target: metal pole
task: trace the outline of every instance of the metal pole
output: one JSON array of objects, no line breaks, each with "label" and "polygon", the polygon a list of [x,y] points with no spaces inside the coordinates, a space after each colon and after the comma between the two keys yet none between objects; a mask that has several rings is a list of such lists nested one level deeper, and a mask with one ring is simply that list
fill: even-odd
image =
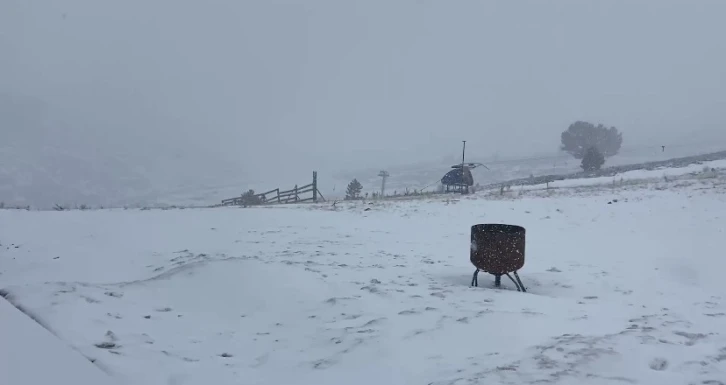
[{"label": "metal pole", "polygon": [[462,160],[462,168],[465,162],[465,154],[466,140],[464,140],[463,143]]},{"label": "metal pole", "polygon": [[461,178],[462,185],[460,186],[461,190],[461,193],[464,194],[465,192],[465,187],[466,183],[465,178],[465,171],[464,167],[465,161],[465,154],[466,140],[463,141],[462,160],[461,170],[462,172],[462,180]]}]

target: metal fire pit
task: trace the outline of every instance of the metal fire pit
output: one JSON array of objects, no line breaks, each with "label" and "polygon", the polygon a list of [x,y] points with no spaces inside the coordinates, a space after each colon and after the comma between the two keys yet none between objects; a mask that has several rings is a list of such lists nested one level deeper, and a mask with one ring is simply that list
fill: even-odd
[{"label": "metal fire pit", "polygon": [[[507,275],[516,286],[518,291],[527,292],[516,272],[524,266],[525,238],[525,229],[521,226],[501,224],[478,224],[471,227],[471,243],[470,260],[476,268],[472,281],[472,286],[478,286],[478,274],[480,270],[495,276],[495,287],[501,286],[501,275]],[[514,279],[510,274],[514,274]]]}]

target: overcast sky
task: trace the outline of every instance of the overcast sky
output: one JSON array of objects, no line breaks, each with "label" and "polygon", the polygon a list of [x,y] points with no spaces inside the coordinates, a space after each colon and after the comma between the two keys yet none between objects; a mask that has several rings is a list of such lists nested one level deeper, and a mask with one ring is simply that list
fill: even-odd
[{"label": "overcast sky", "polygon": [[[58,125],[67,137],[84,136],[96,153],[115,150],[148,165],[155,157],[184,156],[201,161],[227,161],[255,178],[275,167],[303,172],[322,167],[383,167],[389,164],[435,159],[458,153],[462,139],[469,140],[470,156],[517,155],[557,151],[560,133],[576,119],[616,126],[624,132],[625,145],[657,146],[685,141],[726,142],[726,1],[583,1],[482,1],[205,0],[3,0],[0,4],[0,94],[27,109],[43,108],[47,125]],[[0,116],[0,129],[7,138],[32,129]]]}]

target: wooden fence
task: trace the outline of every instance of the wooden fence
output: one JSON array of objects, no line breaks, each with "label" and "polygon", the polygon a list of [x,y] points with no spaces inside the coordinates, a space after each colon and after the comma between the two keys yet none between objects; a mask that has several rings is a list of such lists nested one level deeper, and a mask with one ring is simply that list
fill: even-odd
[{"label": "wooden fence", "polygon": [[[295,185],[293,189],[281,192],[279,188],[258,194],[250,195],[242,195],[238,197],[222,200],[222,206],[245,206],[263,204],[275,204],[300,203],[326,201],[318,189],[317,178],[317,172],[314,170],[312,183],[304,186]],[[303,197],[308,194],[312,195],[308,197]]]}]

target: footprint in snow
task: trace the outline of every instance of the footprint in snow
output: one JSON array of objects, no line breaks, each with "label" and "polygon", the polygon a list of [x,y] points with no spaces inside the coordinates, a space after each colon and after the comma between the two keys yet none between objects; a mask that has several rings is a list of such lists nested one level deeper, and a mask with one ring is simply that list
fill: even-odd
[{"label": "footprint in snow", "polygon": [[691,346],[695,345],[697,341],[707,338],[707,335],[700,333],[692,333],[680,331],[674,331],[673,334],[686,338],[687,340],[685,344],[687,346]]},{"label": "footprint in snow", "polygon": [[94,304],[101,303],[101,301],[91,297],[87,296],[85,296],[81,295],[80,297],[84,299],[87,303]]},{"label": "footprint in snow", "polygon": [[668,366],[668,362],[666,359],[660,358],[655,358],[649,363],[649,367],[653,370],[658,371],[662,371],[666,370]]},{"label": "footprint in snow", "polygon": [[483,299],[478,301],[478,303],[491,303],[495,301],[492,299],[486,298],[488,299]]},{"label": "footprint in snow", "polygon": [[328,299],[324,302],[330,305],[335,305],[339,303],[340,301],[345,300],[349,300],[353,298],[343,297],[332,297]]},{"label": "footprint in snow", "polygon": [[312,365],[314,369],[326,369],[333,366],[334,362],[332,360],[324,359],[314,361]]},{"label": "footprint in snow", "polygon": [[363,288],[362,286],[360,290],[365,290],[370,292],[371,293],[380,293],[380,291],[377,287],[371,286],[364,286]]},{"label": "footprint in snow", "polygon": [[155,342],[153,338],[147,334],[146,333],[142,333],[141,336],[141,338],[145,344],[153,345]]},{"label": "footprint in snow", "polygon": [[380,324],[381,323],[387,319],[384,317],[381,318],[377,318],[369,321],[359,327],[362,328],[363,328]]},{"label": "footprint in snow", "polygon": [[117,345],[113,342],[103,342],[95,344],[96,347],[102,349],[112,349],[117,347]]}]

